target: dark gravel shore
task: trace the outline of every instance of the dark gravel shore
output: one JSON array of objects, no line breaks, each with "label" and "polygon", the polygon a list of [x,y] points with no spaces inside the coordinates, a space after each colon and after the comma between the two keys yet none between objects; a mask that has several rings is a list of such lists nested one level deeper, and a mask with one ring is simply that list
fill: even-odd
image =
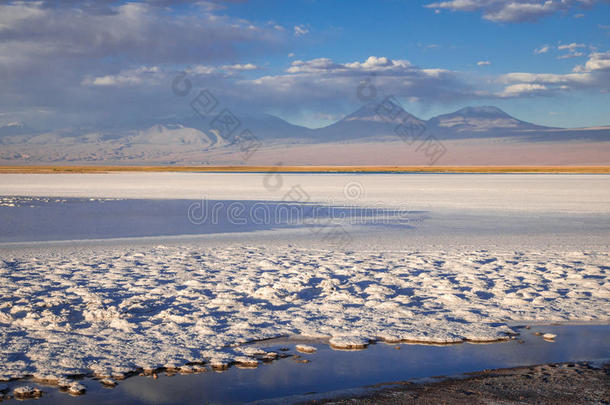
[{"label": "dark gravel shore", "polygon": [[610,362],[599,368],[583,363],[558,363],[553,364],[492,370],[469,374],[464,378],[449,379],[437,382],[421,383],[405,382],[358,397],[329,399],[309,402],[311,404],[521,404],[525,403],[548,404],[610,404]]}]

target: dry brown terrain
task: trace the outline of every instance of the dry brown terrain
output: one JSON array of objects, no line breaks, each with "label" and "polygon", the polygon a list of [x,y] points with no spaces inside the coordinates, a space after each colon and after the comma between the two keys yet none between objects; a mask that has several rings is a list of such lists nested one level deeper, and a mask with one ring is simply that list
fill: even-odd
[{"label": "dry brown terrain", "polygon": [[444,153],[419,148],[401,141],[297,144],[267,143],[248,154],[243,153],[240,148],[226,147],[207,149],[198,144],[165,145],[161,144],[131,144],[119,147],[113,143],[92,145],[87,143],[42,145],[25,144],[21,145],[2,144],[0,148],[0,165],[7,166],[25,165],[52,166],[242,166],[402,166],[598,166],[610,166],[610,141],[530,142],[518,142],[505,139],[490,138],[486,139],[443,140]]},{"label": "dry brown terrain", "polygon": [[600,368],[593,368],[584,363],[562,363],[519,368],[492,370],[473,374],[463,379],[450,379],[442,381],[422,384],[407,382],[399,383],[393,387],[354,398],[339,398],[308,402],[312,404],[339,404],[343,405],[394,404],[528,404],[602,404],[610,404],[610,365]]},{"label": "dry brown terrain", "polygon": [[345,173],[404,172],[455,173],[601,173],[610,173],[610,166],[0,166],[0,173],[98,173],[121,172],[268,172],[275,171],[288,172]]}]

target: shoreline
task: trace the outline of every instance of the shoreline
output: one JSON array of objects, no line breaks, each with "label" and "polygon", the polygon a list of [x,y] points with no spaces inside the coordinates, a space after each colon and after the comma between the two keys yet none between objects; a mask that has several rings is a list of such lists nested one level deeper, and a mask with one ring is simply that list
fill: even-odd
[{"label": "shoreline", "polygon": [[[598,323],[594,325],[577,325],[520,327],[518,336],[510,341],[481,344],[464,343],[448,345],[373,342],[363,350],[335,350],[324,339],[295,336],[257,341],[243,346],[251,351],[276,352],[277,357],[262,356],[256,365],[235,363],[224,367],[213,367],[211,363],[189,365],[172,369],[141,370],[121,376],[108,377],[91,375],[77,377],[73,380],[86,389],[85,395],[79,396],[44,379],[31,377],[0,383],[0,402],[16,403],[15,388],[29,386],[38,390],[40,404],[61,402],[69,394],[76,403],[98,404],[115,401],[148,405],[151,398],[163,397],[163,404],[198,403],[203,397],[213,402],[270,404],[297,403],[319,404],[326,403],[346,404],[393,403],[436,403],[446,401],[454,403],[477,403],[483,401],[518,398],[551,403],[564,398],[557,396],[557,388],[566,379],[573,379],[572,392],[576,394],[590,386],[586,382],[596,379],[606,383],[610,377],[610,353],[606,344],[610,323]],[[545,341],[536,331],[558,333],[557,340]],[[225,390],[229,381],[239,381],[243,386],[241,391]],[[529,384],[529,394],[519,391],[525,384]],[[599,400],[599,396],[591,396],[591,400]]]},{"label": "shoreline", "polygon": [[0,166],[0,174],[36,174],[59,173],[101,173],[124,172],[193,172],[216,173],[263,173],[267,172],[282,173],[370,173],[471,173],[475,174],[488,173],[492,174],[505,173],[539,173],[544,174],[555,173],[578,174],[610,174],[610,166],[524,166],[520,165],[508,166],[377,166],[92,166],[57,166],[35,165],[25,166]]},{"label": "shoreline", "polygon": [[[572,361],[545,363],[514,367],[489,369],[452,375],[444,375],[381,383],[359,387],[328,392],[306,394],[248,402],[267,405],[288,403],[302,405],[341,404],[393,404],[400,403],[419,404],[442,403],[469,404],[485,404],[495,401],[502,403],[532,403],[551,404],[568,402],[576,404],[597,403],[607,403],[610,399],[610,394],[604,388],[610,385],[610,358],[591,361]],[[11,403],[19,401],[47,399],[45,388],[51,386],[39,381],[30,396],[18,397],[7,388],[0,386],[0,403]],[[79,395],[69,393],[73,400],[77,400]],[[111,389],[116,386],[105,385],[105,389]],[[81,400],[87,401],[86,394]]]},{"label": "shoreline", "polygon": [[[590,361],[572,361],[544,363],[513,367],[489,369],[452,375],[431,376],[400,381],[378,383],[359,387],[320,393],[310,393],[278,398],[258,400],[247,403],[265,404],[269,405],[289,403],[303,405],[342,404],[393,404],[400,403],[419,404],[442,403],[467,404],[485,404],[495,401],[502,403],[534,403],[545,404],[566,403],[583,404],[596,402],[603,403],[610,401],[610,393],[603,388],[610,385],[610,358]],[[41,381],[35,381],[36,385],[30,396],[18,397],[6,386],[0,385],[0,403],[22,402],[28,400],[48,399],[45,388],[53,386]],[[72,394],[63,388],[60,392],[69,394],[75,401],[80,394]],[[104,385],[105,389],[112,389],[117,385]],[[81,400],[87,401],[88,397],[84,395]],[[175,374],[163,372],[169,377]],[[148,377],[158,378],[156,373]]]},{"label": "shoreline", "polygon": [[362,393],[339,393],[323,396],[319,399],[295,402],[301,404],[392,404],[401,403],[418,404],[441,403],[466,404],[501,403],[536,403],[551,404],[568,402],[577,404],[594,402],[607,403],[610,399],[610,394],[602,388],[610,386],[610,359],[606,359],[602,362],[592,362],[582,361],[538,364],[527,366],[486,370],[445,377],[432,377],[423,379],[380,384],[369,387]]}]

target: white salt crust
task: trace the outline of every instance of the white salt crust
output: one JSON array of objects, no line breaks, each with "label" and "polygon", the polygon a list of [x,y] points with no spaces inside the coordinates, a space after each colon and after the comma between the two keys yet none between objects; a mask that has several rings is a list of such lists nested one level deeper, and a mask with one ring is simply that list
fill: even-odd
[{"label": "white salt crust", "polygon": [[[540,249],[528,251],[466,251],[462,250],[385,252],[339,251],[289,247],[155,247],[88,249],[50,253],[4,252],[0,261],[0,380],[30,376],[47,381],[65,381],[67,375],[86,374],[119,381],[140,368],[149,373],[160,367],[183,372],[193,371],[180,368],[188,364],[207,364],[214,369],[232,366],[254,367],[266,352],[240,344],[257,340],[294,335],[328,339],[333,348],[361,348],[372,341],[446,343],[508,339],[512,331],[507,325],[508,321],[525,320],[545,322],[597,320],[607,322],[610,309],[609,253],[581,251],[567,252]],[[72,387],[76,395],[80,387]]]}]

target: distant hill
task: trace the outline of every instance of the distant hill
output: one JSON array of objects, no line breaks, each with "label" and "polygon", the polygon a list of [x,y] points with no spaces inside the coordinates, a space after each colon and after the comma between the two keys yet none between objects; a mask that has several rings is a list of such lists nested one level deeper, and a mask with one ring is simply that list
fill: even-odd
[{"label": "distant hill", "polygon": [[400,125],[407,125],[414,134],[432,136],[440,140],[463,141],[500,139],[514,143],[567,142],[610,142],[610,127],[568,129],[547,127],[519,120],[494,106],[466,107],[454,112],[437,116],[425,121],[409,113],[396,103],[370,103],[332,124],[322,128],[311,129],[291,124],[280,118],[268,114],[238,116],[239,126],[230,137],[209,125],[215,117],[203,117],[196,115],[168,118],[134,124],[130,127],[110,126],[106,127],[70,128],[54,131],[36,131],[22,123],[12,123],[0,127],[0,161],[9,164],[13,162],[125,162],[212,163],[220,156],[225,158],[241,151],[234,137],[246,129],[256,138],[257,147],[269,150],[269,160],[278,161],[282,158],[281,149],[301,145],[360,144],[379,144],[401,141],[396,129]]},{"label": "distant hill", "polygon": [[312,134],[312,139],[321,142],[329,142],[363,140],[380,140],[396,139],[397,136],[395,132],[396,126],[406,122],[425,126],[426,122],[418,118],[407,112],[401,107],[397,105],[386,105],[382,103],[369,103],[359,109],[353,113],[334,123],[328,126],[314,130]]},{"label": "distant hill", "polygon": [[501,136],[514,135],[523,131],[544,130],[552,128],[537,125],[517,119],[509,115],[497,107],[489,106],[482,106],[480,107],[466,107],[452,113],[440,115],[429,120],[428,125],[430,128],[435,130],[438,135],[444,138],[480,137]]}]

